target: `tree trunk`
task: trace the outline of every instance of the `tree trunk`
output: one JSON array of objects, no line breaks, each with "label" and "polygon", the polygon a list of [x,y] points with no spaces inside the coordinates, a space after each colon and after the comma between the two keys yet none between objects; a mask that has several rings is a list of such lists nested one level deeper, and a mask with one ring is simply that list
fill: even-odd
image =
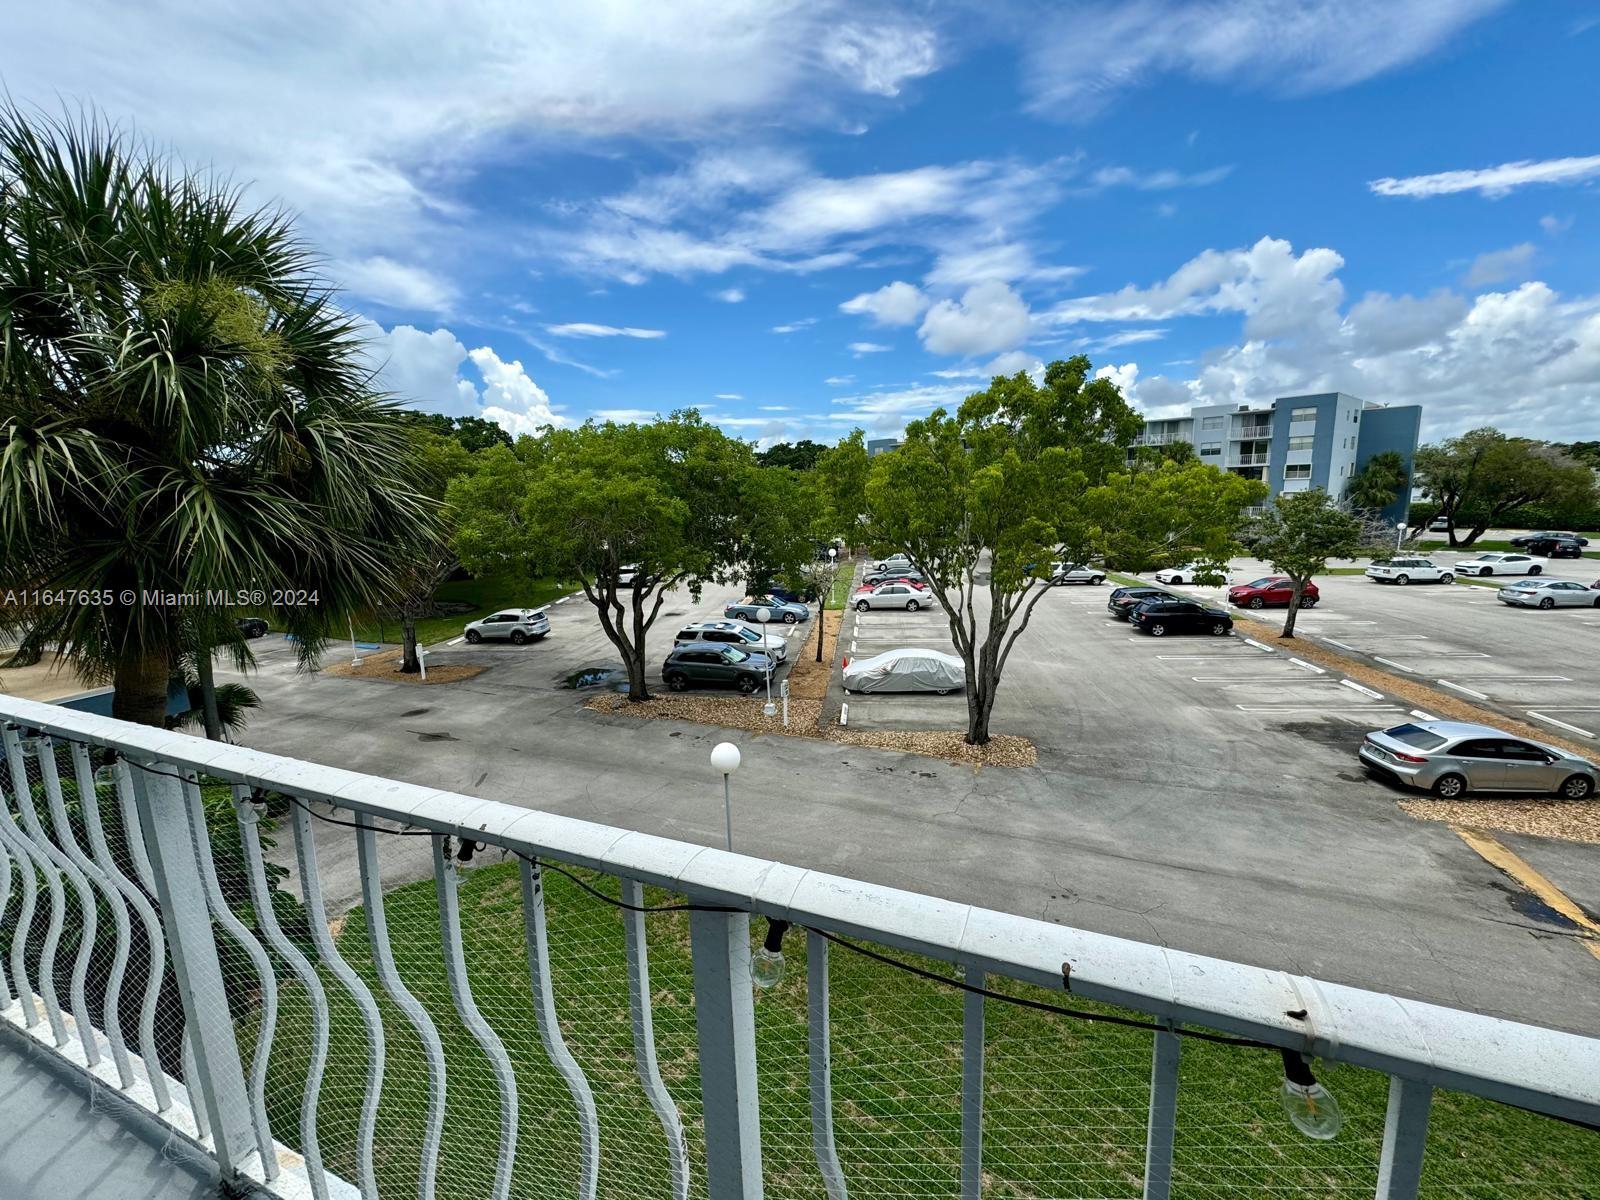
[{"label": "tree trunk", "polygon": [[203,717],[206,737],[212,741],[222,740],[223,732],[217,707],[214,674],[213,650],[209,647],[199,647],[196,651],[197,673],[202,695]]},{"label": "tree trunk", "polygon": [[633,702],[642,702],[651,699],[646,680],[645,654],[647,629],[643,610],[644,596],[636,582],[632,592],[633,635],[631,639],[630,656],[628,664],[630,684],[629,700]]},{"label": "tree trunk", "polygon": [[417,649],[416,624],[415,618],[408,616],[402,618],[402,660],[398,669],[399,673],[412,674],[421,672]]},{"label": "tree trunk", "polygon": [[990,740],[990,719],[994,698],[994,682],[983,680],[976,689],[969,689],[969,724],[966,743],[976,746],[986,746]]},{"label": "tree trunk", "polygon": [[816,662],[821,663],[823,659],[825,624],[826,596],[819,597],[818,622],[818,636],[816,652]]},{"label": "tree trunk", "polygon": [[1301,594],[1304,586],[1302,581],[1296,580],[1291,595],[1288,614],[1280,637],[1284,639],[1292,639],[1294,635],[1294,630],[1300,606]]},{"label": "tree trunk", "polygon": [[114,718],[157,727],[165,727],[170,671],[170,663],[164,651],[148,651],[141,654],[132,654],[118,662],[113,678],[114,692],[112,714]]}]

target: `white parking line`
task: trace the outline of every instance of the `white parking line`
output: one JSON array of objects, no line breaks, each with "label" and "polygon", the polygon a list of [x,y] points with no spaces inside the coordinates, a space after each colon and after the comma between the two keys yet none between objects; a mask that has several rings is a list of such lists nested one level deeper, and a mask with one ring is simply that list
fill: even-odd
[{"label": "white parking line", "polygon": [[1243,712],[1257,714],[1269,714],[1287,712],[1342,713],[1359,713],[1366,714],[1384,711],[1401,711],[1398,705],[1390,704],[1369,704],[1350,706],[1312,705],[1286,705],[1254,706],[1238,704],[1236,708]]},{"label": "white parking line", "polygon": [[1415,674],[1419,673],[1414,669],[1389,659],[1379,656],[1373,655],[1374,660],[1406,673]]},{"label": "white parking line", "polygon": [[462,635],[450,640],[445,644],[448,646],[453,646],[461,643],[465,641],[464,635]]},{"label": "white parking line", "polygon": [[1208,684],[1232,685],[1237,684],[1248,684],[1253,681],[1266,680],[1278,680],[1284,678],[1281,670],[1268,673],[1239,674],[1228,676],[1200,676],[1190,677],[1194,682]]},{"label": "white parking line", "polygon": [[1289,663],[1319,674],[1326,674],[1325,669],[1305,661],[1298,658],[1290,658]]},{"label": "white parking line", "polygon": [[1349,679],[1342,679],[1337,681],[1342,685],[1369,696],[1375,699],[1384,699],[1383,694]]},{"label": "white parking line", "polygon": [[1489,699],[1488,695],[1465,687],[1444,679],[1437,679],[1436,682],[1440,685],[1470,696],[1477,699],[1486,701]]},{"label": "white parking line", "polygon": [[1330,644],[1352,652],[1358,652],[1354,647],[1342,642],[1327,637],[1325,641]]},{"label": "white parking line", "polygon": [[1595,738],[1596,734],[1592,732],[1556,719],[1533,710],[1527,710],[1527,715],[1588,738]]},{"label": "white parking line", "polygon": [[1439,719],[1421,710],[1410,710],[1410,715],[1419,719],[1429,721]]},{"label": "white parking line", "polygon": [[1260,650],[1269,653],[1274,652],[1273,648],[1251,638],[1247,637],[1243,639],[1245,643],[1255,647]]},{"label": "white parking line", "polygon": [[1472,681],[1503,682],[1571,682],[1570,677],[1547,675],[1459,675],[1460,679]]}]

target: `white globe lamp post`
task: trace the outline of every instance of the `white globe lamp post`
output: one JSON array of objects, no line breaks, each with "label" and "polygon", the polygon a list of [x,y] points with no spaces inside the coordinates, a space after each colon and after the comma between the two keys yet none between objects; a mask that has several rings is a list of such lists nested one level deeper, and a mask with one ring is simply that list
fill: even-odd
[{"label": "white globe lamp post", "polygon": [[730,742],[721,742],[714,747],[710,756],[711,766],[722,774],[724,782],[726,849],[732,852],[731,793],[730,777],[740,767],[741,755],[737,746]]},{"label": "white globe lamp post", "polygon": [[757,617],[761,625],[763,636],[763,652],[768,661],[768,666],[765,672],[766,694],[766,700],[763,709],[763,716],[770,718],[776,714],[776,708],[771,698],[771,688],[772,660],[771,653],[767,640],[769,623],[772,617],[772,611],[769,607],[763,606],[757,609]]}]

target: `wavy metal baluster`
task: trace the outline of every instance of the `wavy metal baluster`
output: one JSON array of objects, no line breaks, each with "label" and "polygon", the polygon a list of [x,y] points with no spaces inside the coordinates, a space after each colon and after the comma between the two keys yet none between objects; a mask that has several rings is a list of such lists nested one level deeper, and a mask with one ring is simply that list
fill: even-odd
[{"label": "wavy metal baluster", "polygon": [[623,911],[629,981],[629,994],[636,1068],[641,1085],[666,1137],[670,1159],[671,1193],[674,1200],[688,1200],[690,1178],[684,1131],[679,1113],[660,1075],[655,1049],[645,921],[645,914],[638,910],[644,907],[643,885],[637,880],[619,877],[622,901],[632,909]]},{"label": "wavy metal baluster", "polygon": [[520,866],[528,958],[538,1031],[547,1056],[562,1077],[578,1110],[582,1169],[579,1194],[581,1200],[594,1200],[598,1187],[599,1153],[598,1118],[591,1088],[584,1073],[566,1046],[558,1021],[550,976],[547,928],[541,870],[526,858],[520,858]]},{"label": "wavy metal baluster", "polygon": [[[0,918],[2,918],[8,907],[11,894],[12,882],[11,854],[7,850],[8,840],[0,836]],[[0,1011],[9,1008],[12,1002],[12,994],[5,971],[0,968]],[[3,790],[0,790],[0,804],[7,804]]]},{"label": "wavy metal baluster", "polygon": [[[15,821],[7,804],[0,804],[0,828],[10,837],[13,847],[32,869],[24,871],[24,903],[18,932],[12,946],[12,966],[32,1025],[37,1020],[31,1005],[32,988],[26,970],[25,947],[37,903],[36,873],[43,876],[51,902],[51,912],[39,959],[39,993],[57,1047],[64,1047],[69,1040],[54,984],[55,955],[63,924],[65,902],[58,872],[43,851]],[[16,735],[16,726],[7,726],[5,732],[7,756],[20,811],[24,807],[23,798],[30,790],[19,754],[15,759],[9,754],[9,744]]]},{"label": "wavy metal baluster", "polygon": [[328,1003],[320,977],[307,959],[284,933],[276,917],[265,873],[258,828],[261,810],[255,804],[244,804],[237,809],[252,898],[258,921],[269,944],[284,959],[308,993],[312,1008],[312,1051],[301,1102],[301,1149],[315,1200],[328,1200],[328,1188],[323,1168],[317,1130],[317,1103],[327,1062],[330,1032]]},{"label": "wavy metal baluster", "polygon": [[192,772],[186,772],[182,790],[190,812],[202,886],[211,916],[247,954],[261,982],[262,1014],[258,1027],[249,1087],[252,1121],[257,1147],[267,1182],[275,1179],[280,1171],[265,1105],[265,1093],[268,1059],[276,1027],[278,1003],[276,975],[269,957],[254,935],[230,909],[221,890],[206,822],[203,794]]},{"label": "wavy metal baluster", "polygon": [[439,905],[443,956],[454,1004],[458,1014],[489,1060],[495,1075],[501,1103],[500,1126],[500,1148],[492,1194],[493,1200],[508,1200],[515,1157],[518,1126],[518,1099],[512,1066],[500,1038],[483,1018],[474,1001],[467,975],[461,936],[458,892],[459,882],[456,864],[445,855],[444,835],[435,835],[432,840],[437,900]]},{"label": "wavy metal baluster", "polygon": [[191,1031],[186,1029],[183,1036],[182,1055],[182,1066],[186,1099],[199,1139],[205,1142],[210,1136],[210,1123],[206,1105],[200,1094],[197,1061],[194,1051]]},{"label": "wavy metal baluster", "polygon": [[434,1022],[422,1004],[405,985],[396,966],[387,929],[376,835],[372,816],[358,812],[356,838],[369,945],[380,984],[412,1025],[423,1045],[428,1071],[428,1111],[419,1167],[418,1200],[434,1200],[445,1110],[446,1090],[446,1066],[442,1042]]},{"label": "wavy metal baluster", "polygon": [[813,1149],[829,1200],[847,1200],[848,1190],[835,1145],[832,1103],[829,943],[819,932],[807,930],[807,985],[809,1079],[812,1121]]},{"label": "wavy metal baluster", "polygon": [[[103,999],[103,1025],[121,1085],[125,1090],[136,1081],[121,1027],[120,1014],[120,996],[130,952],[131,926],[124,901],[113,883],[82,849],[67,813],[61,788],[58,780],[46,790],[57,842],[79,871],[104,895],[114,922],[116,941]],[[89,810],[98,805],[85,746],[73,742],[71,749],[79,806],[87,824]],[[54,759],[51,755],[50,775],[55,775]]]},{"label": "wavy metal baluster", "polygon": [[[154,1030],[156,1009],[165,968],[165,940],[156,912],[145,892],[125,874],[112,852],[101,821],[96,790],[95,802],[84,809],[86,831],[95,860],[138,915],[145,935],[149,965],[139,1019],[139,1045],[159,1113],[169,1111],[172,1101],[166,1074],[161,1064]],[[119,759],[113,769],[114,789],[119,799],[124,841],[131,847],[136,844],[143,853],[143,839],[132,792],[131,769]],[[84,756],[80,773],[88,767],[87,753],[80,748]]]},{"label": "wavy metal baluster", "polygon": [[[87,969],[94,947],[98,926],[97,906],[86,878],[65,852],[54,843],[40,821],[31,788],[19,789],[19,807],[24,825],[47,857],[66,877],[72,886],[80,911],[79,942],[69,982],[69,1001],[88,1066],[97,1066],[101,1059],[99,1042],[90,1019],[86,996]],[[62,804],[60,782],[55,761],[53,740],[46,736],[39,739],[34,754],[49,804]],[[14,778],[20,769],[22,781],[26,783],[25,753],[15,730],[7,730],[3,735]]]},{"label": "wavy metal baluster", "polygon": [[322,894],[310,813],[302,804],[294,804],[291,810],[296,853],[303,896],[312,937],[321,960],[341,983],[360,1009],[367,1039],[367,1079],[358,1126],[358,1168],[360,1188],[366,1200],[377,1200],[378,1192],[374,1159],[374,1145],[378,1107],[384,1075],[385,1049],[381,1013],[370,990],[339,952],[330,932]]}]

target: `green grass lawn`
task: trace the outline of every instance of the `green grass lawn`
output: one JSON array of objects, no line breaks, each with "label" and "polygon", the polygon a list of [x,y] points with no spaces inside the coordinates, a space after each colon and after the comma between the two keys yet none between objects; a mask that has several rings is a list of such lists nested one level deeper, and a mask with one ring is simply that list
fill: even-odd
[{"label": "green grass lawn", "polygon": [[826,609],[844,609],[848,603],[854,574],[853,565],[848,563],[841,566],[835,576],[831,591],[825,605]]},{"label": "green grass lawn", "polygon": [[[1152,1035],[988,1001],[986,1008],[985,1196],[1017,1200],[1063,1196],[1138,1197],[1142,1170]],[[834,1116],[838,1149],[852,1196],[955,1196],[959,1170],[962,994],[835,948],[830,953]],[[1184,1046],[1174,1196],[1192,1200],[1274,1195],[1371,1196],[1375,1185],[1387,1085],[1382,1075],[1346,1066],[1320,1072],[1347,1114],[1344,1131],[1334,1143],[1306,1142],[1289,1127],[1275,1103],[1281,1065],[1271,1052],[1187,1042]],[[563,1037],[590,1080],[600,1118],[600,1196],[621,1200],[668,1195],[666,1141],[634,1075],[621,915],[552,873],[545,880],[553,984]],[[502,1038],[516,1071],[521,1118],[514,1197],[568,1197],[578,1194],[578,1127],[567,1091],[542,1054],[530,998],[518,873],[514,862],[471,870],[460,888],[468,969],[478,1007]],[[1593,1134],[1459,1094],[1440,1093],[1434,1110],[1423,1196],[1555,1200],[1600,1195],[1600,1159]],[[402,976],[440,1027],[448,1063],[445,1136],[438,1195],[475,1200],[489,1194],[497,1149],[499,1099],[483,1054],[454,1014],[444,973],[433,884],[427,881],[390,892],[386,917]],[[788,972],[780,987],[755,997],[766,1194],[776,1200],[824,1195],[811,1151],[807,1056],[805,936],[796,929],[785,944]],[[648,916],[655,1029],[661,1072],[682,1114],[693,1164],[693,1196],[705,1188],[687,916],[677,913]],[[377,1172],[384,1195],[414,1195],[424,1126],[426,1074],[419,1041],[398,1010],[382,997],[388,1063],[378,1118]],[[360,1014],[330,975],[333,1049],[316,1108],[326,1164],[351,1180],[366,1055]],[[310,1028],[304,993],[292,982],[282,990],[280,1026],[270,1067],[268,1106],[276,1137],[297,1145]],[[343,923],[339,949],[379,996],[359,909]],[[1071,997],[1005,984],[1006,990],[1059,1003]],[[248,1020],[240,1043],[254,1045]]]},{"label": "green grass lawn", "polygon": [[[418,622],[418,639],[422,645],[431,645],[460,635],[465,624],[504,608],[517,607],[539,607],[577,589],[578,583],[542,579],[530,580],[522,576],[508,576],[449,581],[441,585],[435,594],[436,600],[473,605],[469,612],[425,618]],[[355,623],[355,632],[359,640],[397,643],[401,636],[400,623],[395,619],[369,616]]]},{"label": "green grass lawn", "polygon": [[[1524,552],[1521,547],[1514,546],[1507,540],[1480,539],[1468,547],[1460,548],[1459,552],[1472,554],[1491,551],[1514,552]],[[1600,559],[1600,550],[1595,549],[1595,541],[1600,535],[1583,534],[1591,540],[1591,545],[1582,549],[1582,559]],[[1417,552],[1444,551],[1451,549],[1445,541],[1423,543]],[[1569,562],[1574,560],[1553,560],[1554,563]]]}]

